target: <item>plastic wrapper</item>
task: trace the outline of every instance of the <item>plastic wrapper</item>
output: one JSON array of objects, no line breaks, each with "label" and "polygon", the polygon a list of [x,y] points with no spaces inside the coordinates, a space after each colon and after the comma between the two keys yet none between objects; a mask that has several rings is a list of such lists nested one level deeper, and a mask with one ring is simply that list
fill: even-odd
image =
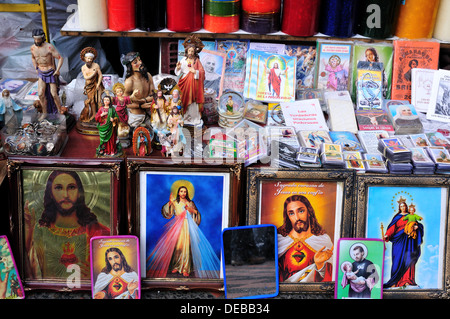
[{"label": "plastic wrapper", "polygon": [[22,122],[19,124],[16,118],[12,118],[1,131],[4,152],[8,155],[43,156],[60,156],[68,139],[66,124],[66,116],[58,114],[48,114],[44,115],[40,113],[32,112],[27,112],[23,114]]}]

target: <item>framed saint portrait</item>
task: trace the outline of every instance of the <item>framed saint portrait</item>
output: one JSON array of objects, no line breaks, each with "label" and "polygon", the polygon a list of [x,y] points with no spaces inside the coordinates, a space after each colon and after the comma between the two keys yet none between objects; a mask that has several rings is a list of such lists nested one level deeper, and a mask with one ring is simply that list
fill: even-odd
[{"label": "framed saint portrait", "polygon": [[92,299],[140,299],[141,293],[139,249],[139,240],[136,236],[124,235],[116,236],[98,236],[91,238],[90,242],[91,258],[91,277]]},{"label": "framed saint portrait", "polygon": [[238,207],[241,164],[231,165],[170,165],[167,160],[163,161],[134,158],[128,158],[128,165],[131,196],[130,201],[130,232],[140,237],[140,251],[143,287],[157,287],[178,289],[182,286],[186,289],[194,288],[223,289],[223,272],[221,268],[221,238],[223,229],[238,224]]},{"label": "framed saint portrait", "polygon": [[382,299],[383,295],[383,279],[384,251],[384,244],[381,239],[353,238],[342,238],[338,240],[337,251],[337,256],[335,290],[335,299]]},{"label": "framed saint portrait", "polygon": [[349,237],[352,231],[351,205],[352,199],[353,172],[348,170],[309,169],[299,170],[264,168],[249,167],[247,171],[247,224],[251,225],[262,224],[273,224],[277,227],[278,270],[280,281],[280,291],[291,292],[302,292],[331,293],[334,289],[334,266],[336,262],[335,247],[339,238],[344,237]]},{"label": "framed saint portrait", "polygon": [[13,199],[10,212],[11,234],[15,244],[13,248],[17,253],[19,271],[25,287],[30,289],[83,290],[90,290],[90,238],[97,236],[107,236],[119,234],[119,211],[123,210],[119,201],[120,191],[121,159],[70,160],[59,158],[51,159],[10,157],[7,164],[11,185],[11,195]]},{"label": "framed saint portrait", "polygon": [[355,231],[355,236],[363,238],[376,238],[384,240],[385,250],[383,293],[384,298],[410,298],[431,299],[447,298],[448,294],[449,258],[448,218],[449,214],[449,177],[437,175],[406,176],[380,175],[365,174],[356,177],[355,189],[359,189],[355,196],[357,220]]}]

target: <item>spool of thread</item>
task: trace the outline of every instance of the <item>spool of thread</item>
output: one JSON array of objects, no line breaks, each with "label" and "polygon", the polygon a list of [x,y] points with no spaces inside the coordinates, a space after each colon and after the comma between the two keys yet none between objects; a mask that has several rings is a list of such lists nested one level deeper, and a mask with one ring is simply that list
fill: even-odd
[{"label": "spool of thread", "polygon": [[439,40],[444,41],[450,41],[450,0],[441,0],[438,11],[434,30],[433,37]]},{"label": "spool of thread", "polygon": [[167,29],[177,32],[192,32],[200,30],[202,27],[202,0],[167,0]]},{"label": "spool of thread", "polygon": [[230,0],[205,0],[204,5],[204,17],[203,15],[204,23],[204,29],[211,32],[218,33],[229,33],[234,32],[239,30],[240,10],[240,0],[228,1]]},{"label": "spool of thread", "polygon": [[319,32],[329,36],[345,38],[343,37],[351,37],[355,34],[353,32],[355,21],[356,8],[357,0],[322,0],[320,6]]},{"label": "spool of thread", "polygon": [[386,39],[394,36],[395,29],[400,5],[400,1],[384,0],[359,0],[359,3],[357,7],[356,14],[357,19],[354,30],[354,33],[371,38],[378,39]]},{"label": "spool of thread", "polygon": [[110,30],[117,31],[128,31],[136,28],[135,15],[135,0],[108,0],[108,26]]},{"label": "spool of thread", "polygon": [[284,0],[283,5],[283,9],[281,31],[289,35],[296,36],[312,36],[318,32],[318,27],[320,7],[320,0]]},{"label": "spool of thread", "polygon": [[398,38],[417,39],[421,38],[426,39],[432,37],[438,11],[440,0],[430,0],[426,1],[420,0],[404,0],[400,6],[398,19],[395,34]]},{"label": "spool of thread", "polygon": [[166,26],[166,0],[155,0],[151,1],[147,0],[136,0],[136,13],[135,11],[136,19],[136,27],[142,30],[147,31],[158,31],[164,29]]},{"label": "spool of thread", "polygon": [[78,9],[80,24],[81,31],[86,31],[91,32],[102,31],[108,28],[108,12],[106,2],[106,0],[78,0]]}]

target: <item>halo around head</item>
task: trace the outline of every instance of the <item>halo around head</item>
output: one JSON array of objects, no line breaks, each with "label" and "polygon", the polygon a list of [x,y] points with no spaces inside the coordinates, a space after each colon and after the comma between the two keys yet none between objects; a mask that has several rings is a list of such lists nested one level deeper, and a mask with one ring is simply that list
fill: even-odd
[{"label": "halo around head", "polygon": [[350,257],[354,260],[355,260],[354,253],[354,248],[360,245],[364,252],[364,258],[367,258],[367,253],[368,251],[366,245],[360,242],[357,242],[350,247],[349,251]]},{"label": "halo around head", "polygon": [[92,55],[94,61],[97,57],[97,50],[95,48],[91,47],[87,47],[83,49],[80,54],[80,57],[82,61],[85,61],[85,56],[88,55]]},{"label": "halo around head", "polygon": [[177,194],[179,187],[183,186],[187,188],[190,200],[191,198],[191,201],[194,197],[195,193],[195,189],[193,185],[190,181],[184,180],[177,180],[172,184],[171,189],[171,193],[175,198],[177,195]]}]

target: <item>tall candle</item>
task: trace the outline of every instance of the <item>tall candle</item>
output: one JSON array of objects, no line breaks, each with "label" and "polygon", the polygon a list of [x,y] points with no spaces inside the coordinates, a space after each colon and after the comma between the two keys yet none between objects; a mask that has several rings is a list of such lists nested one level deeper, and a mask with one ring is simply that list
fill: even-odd
[{"label": "tall candle", "polygon": [[320,6],[320,15],[319,32],[320,32],[329,36],[338,37],[350,37],[354,35],[353,31],[356,9],[356,0],[322,0]]},{"label": "tall candle", "polygon": [[205,0],[204,5],[204,29],[211,32],[220,33],[229,33],[234,32],[239,30],[240,8],[240,0]]},{"label": "tall candle", "polygon": [[200,30],[202,27],[202,0],[167,0],[167,28],[172,31],[179,32],[192,32]]},{"label": "tall candle", "polygon": [[441,0],[440,3],[437,15],[433,37],[440,40],[445,41],[450,41],[450,0]]},{"label": "tall candle", "polygon": [[85,31],[92,32],[100,31],[108,29],[108,18],[106,0],[78,0],[78,10],[80,23],[80,27],[81,31]]},{"label": "tall candle", "polygon": [[270,13],[279,12],[281,8],[281,0],[242,0],[242,10],[246,12],[253,13]]},{"label": "tall candle", "polygon": [[136,27],[143,30],[148,31],[158,31],[164,29],[166,26],[166,0],[151,0],[153,1],[145,0],[136,0]]},{"label": "tall candle", "polygon": [[280,30],[281,8],[281,0],[242,0],[241,20],[240,25],[242,30],[252,33],[262,34],[273,33]]},{"label": "tall candle", "polygon": [[356,21],[354,30],[356,34],[376,39],[384,39],[393,37],[395,30],[400,4],[400,0],[359,0],[356,15]]},{"label": "tall candle", "polygon": [[401,38],[411,39],[428,38],[432,37],[440,0],[404,0],[400,6],[400,9],[396,28],[395,35]]},{"label": "tall candle", "polygon": [[318,28],[320,0],[284,0],[283,9],[281,31],[289,35],[296,36],[312,36],[318,32]]},{"label": "tall candle", "polygon": [[136,28],[135,13],[135,0],[108,0],[108,25],[110,30],[117,31],[128,31]]}]

